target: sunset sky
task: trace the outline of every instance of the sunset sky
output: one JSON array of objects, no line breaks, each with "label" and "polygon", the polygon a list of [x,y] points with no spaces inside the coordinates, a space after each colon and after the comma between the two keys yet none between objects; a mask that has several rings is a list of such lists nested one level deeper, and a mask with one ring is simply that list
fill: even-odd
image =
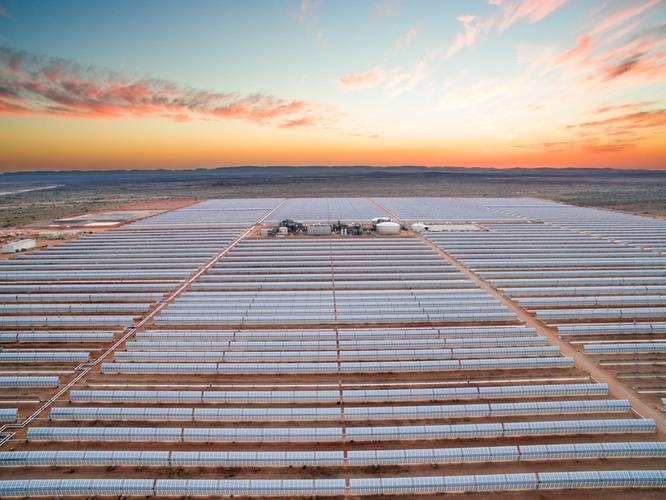
[{"label": "sunset sky", "polygon": [[72,1],[0,0],[0,170],[107,168],[184,168],[235,165],[403,165],[512,167],[517,166],[568,166],[666,169],[666,0],[424,0],[180,1],[156,0]]}]

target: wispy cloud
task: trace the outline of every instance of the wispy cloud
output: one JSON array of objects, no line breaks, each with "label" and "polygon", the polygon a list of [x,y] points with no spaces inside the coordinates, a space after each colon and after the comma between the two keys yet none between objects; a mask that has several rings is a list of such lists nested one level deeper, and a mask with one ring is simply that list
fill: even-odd
[{"label": "wispy cloud", "polygon": [[257,124],[290,128],[298,126],[312,126],[331,123],[334,113],[330,109],[306,101],[281,99],[265,94],[241,95],[180,86],[175,83],[163,80],[126,75],[93,67],[84,67],[67,60],[39,56],[0,47],[0,114],[35,114],[77,118],[159,117],[177,121],[197,119],[229,119],[244,120]]},{"label": "wispy cloud", "polygon": [[297,17],[298,21],[302,23],[306,21],[307,18],[311,12],[313,7],[313,4],[311,0],[300,0],[299,8],[297,13]]},{"label": "wispy cloud", "polygon": [[475,16],[469,15],[458,16],[457,19],[463,26],[463,31],[457,34],[447,50],[446,55],[450,57],[464,48],[474,45],[481,36],[489,32],[494,26],[495,20],[491,18],[485,19],[480,19]]},{"label": "wispy cloud", "polygon": [[591,58],[592,65],[598,60],[599,69],[594,71],[590,78],[594,81],[610,81],[620,77],[626,78],[635,78],[645,81],[662,79],[666,77],[666,25],[646,30],[636,35],[627,41],[617,46],[606,49],[596,57]]},{"label": "wispy cloud", "polygon": [[609,112],[624,111],[634,111],[642,109],[642,108],[656,104],[656,101],[641,101],[643,102],[604,105],[604,106],[597,108],[596,113],[600,114],[604,114]]},{"label": "wispy cloud", "polygon": [[396,42],[396,48],[400,50],[404,50],[408,48],[411,44],[418,33],[419,29],[414,27],[402,35]]},{"label": "wispy cloud", "polygon": [[427,75],[427,70],[425,61],[419,61],[414,67],[412,71],[401,72],[392,77],[386,84],[386,90],[389,96],[394,98],[399,96],[414,89],[426,79]]},{"label": "wispy cloud", "polygon": [[338,83],[344,90],[357,90],[365,88],[373,87],[381,83],[385,78],[382,71],[379,67],[375,67],[363,72],[351,73],[343,75],[338,78]]},{"label": "wispy cloud", "polygon": [[623,7],[606,13],[606,9],[595,10],[595,22],[580,34],[575,46],[561,52],[549,62],[544,63],[542,76],[557,69],[564,71],[598,87],[616,82],[641,84],[666,78],[666,25],[654,26],[641,31],[639,27],[651,18],[636,19],[642,14],[660,2],[650,1]]},{"label": "wispy cloud", "polygon": [[619,115],[606,118],[599,120],[585,122],[573,125],[569,128],[588,129],[595,129],[606,132],[621,132],[626,133],[631,132],[637,129],[656,128],[666,127],[666,109],[660,109],[649,111],[643,111]]},{"label": "wispy cloud", "polygon": [[500,32],[504,31],[518,21],[526,20],[530,23],[535,23],[540,21],[567,2],[567,0],[489,0],[489,4],[498,6],[502,8],[502,18],[497,24],[497,28]]},{"label": "wispy cloud", "polygon": [[517,21],[526,21],[530,23],[535,23],[540,21],[567,2],[567,0],[488,0],[489,4],[501,7],[500,11],[481,17],[473,15],[466,15],[458,16],[457,20],[463,25],[463,31],[456,34],[453,40],[446,51],[446,56],[452,56],[464,48],[472,46],[485,35],[491,32],[504,32]]},{"label": "wispy cloud", "polygon": [[590,31],[589,36],[595,36],[601,34],[611,29],[613,29],[638,16],[650,8],[661,2],[661,0],[648,0],[650,1],[635,5],[630,5],[615,11],[611,14],[607,16],[595,25]]}]

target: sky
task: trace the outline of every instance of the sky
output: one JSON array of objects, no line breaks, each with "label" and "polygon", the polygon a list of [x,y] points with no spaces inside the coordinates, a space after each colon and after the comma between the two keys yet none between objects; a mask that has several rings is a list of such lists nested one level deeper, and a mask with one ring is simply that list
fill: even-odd
[{"label": "sky", "polygon": [[188,168],[251,165],[402,165],[509,167],[596,167],[666,169],[666,0],[289,0],[154,0],[75,1],[0,0],[0,170],[170,168]]}]

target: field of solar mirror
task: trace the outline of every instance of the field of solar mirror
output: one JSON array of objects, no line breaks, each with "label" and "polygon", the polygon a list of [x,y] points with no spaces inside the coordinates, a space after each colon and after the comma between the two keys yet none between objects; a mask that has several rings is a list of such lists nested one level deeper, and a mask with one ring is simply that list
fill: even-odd
[{"label": "field of solar mirror", "polygon": [[0,497],[182,497],[411,497],[463,493],[481,498],[504,491],[521,498],[560,497],[663,498],[666,486],[666,238],[666,220],[528,198],[317,198],[210,199],[0,259]]}]

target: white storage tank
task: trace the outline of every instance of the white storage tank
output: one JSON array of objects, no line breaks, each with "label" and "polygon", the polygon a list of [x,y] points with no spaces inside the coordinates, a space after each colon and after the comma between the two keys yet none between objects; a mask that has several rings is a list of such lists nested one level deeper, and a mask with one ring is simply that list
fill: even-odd
[{"label": "white storage tank", "polygon": [[428,226],[422,223],[418,222],[413,224],[412,223],[411,230],[415,232],[420,233],[424,232],[428,230]]},{"label": "white storage tank", "polygon": [[326,224],[311,224],[307,226],[307,233],[310,235],[331,235],[331,226]]},{"label": "white storage tank", "polygon": [[2,246],[1,251],[3,253],[14,253],[36,247],[36,241],[33,239],[23,239],[17,241],[9,242]]},{"label": "white storage tank", "polygon": [[376,225],[383,222],[391,222],[391,218],[387,217],[375,217],[377,218],[373,218],[371,222],[372,222],[373,225]]},{"label": "white storage tank", "polygon": [[376,225],[376,229],[377,233],[382,234],[399,234],[401,228],[400,224],[393,222],[382,222],[377,224]]}]

